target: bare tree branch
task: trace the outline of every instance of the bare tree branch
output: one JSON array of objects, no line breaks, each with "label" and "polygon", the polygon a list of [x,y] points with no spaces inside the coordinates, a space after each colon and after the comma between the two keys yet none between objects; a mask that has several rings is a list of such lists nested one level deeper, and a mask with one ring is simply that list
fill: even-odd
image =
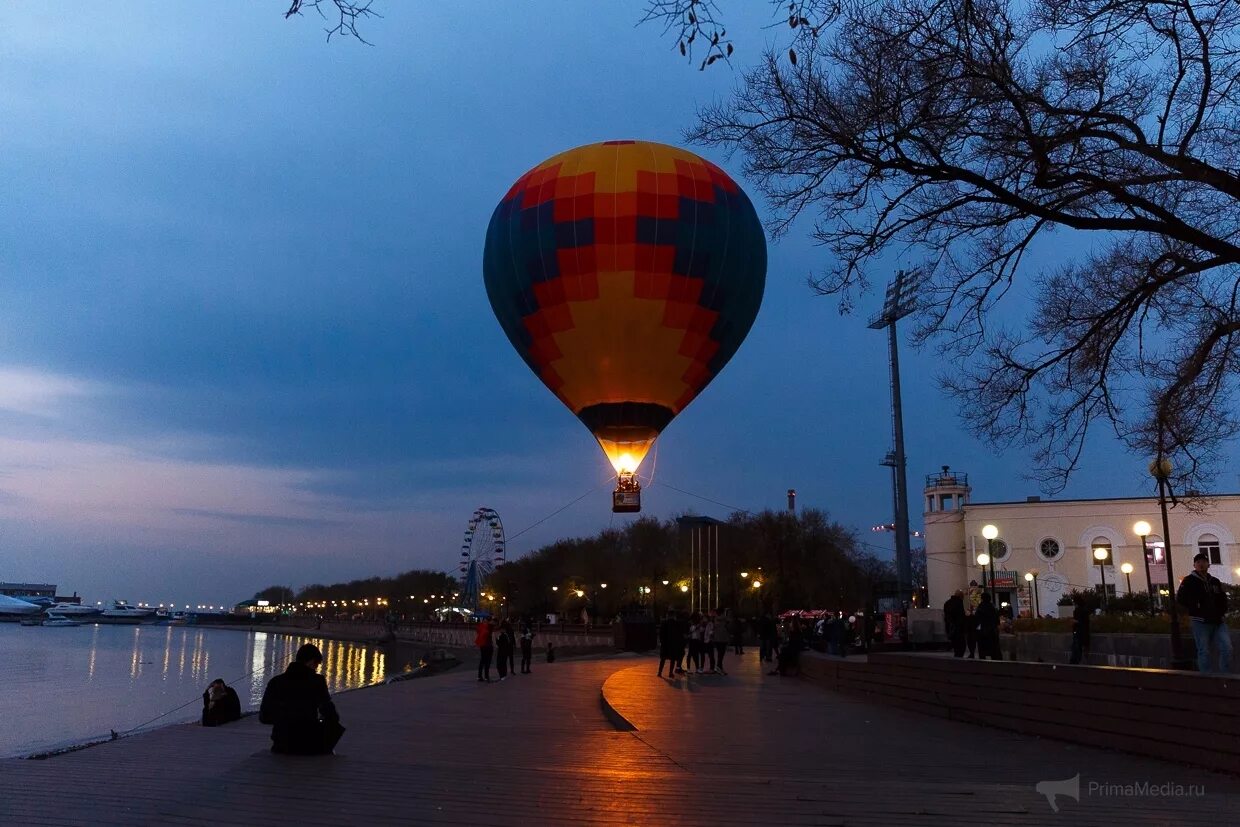
[{"label": "bare tree branch", "polygon": [[[843,310],[852,308],[877,257],[898,254],[911,258],[928,288],[917,340],[935,342],[958,366],[945,381],[973,430],[995,443],[1031,445],[1044,486],[1058,491],[1077,466],[1092,425],[1102,421],[1139,452],[1174,458],[1180,489],[1198,488],[1218,460],[1220,446],[1235,436],[1240,315],[1235,304],[1240,268],[1240,3],[1221,0],[860,0],[838,8],[810,37],[796,41],[796,62],[773,48],[731,98],[703,109],[689,139],[743,152],[747,171],[777,210],[771,231],[783,234],[800,216],[814,219],[813,238],[834,254],[835,263],[811,281],[816,290],[838,296]],[[1032,294],[1033,306],[1022,319],[1003,309],[1014,285]],[[1059,266],[1029,272],[1029,254],[1053,245]]]}]

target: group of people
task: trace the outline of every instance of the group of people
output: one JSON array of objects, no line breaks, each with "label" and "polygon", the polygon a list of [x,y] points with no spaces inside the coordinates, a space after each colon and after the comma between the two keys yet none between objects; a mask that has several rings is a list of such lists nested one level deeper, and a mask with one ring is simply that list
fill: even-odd
[{"label": "group of people", "polygon": [[660,659],[657,676],[661,677],[666,663],[669,679],[678,674],[695,673],[727,674],[724,665],[725,656],[730,645],[738,654],[743,653],[742,644],[743,627],[739,619],[731,616],[730,612],[693,613],[669,611],[659,626],[659,643]]},{"label": "group of people", "polygon": [[[521,674],[531,674],[533,640],[535,636],[534,626],[528,618],[521,619],[515,632],[512,622],[506,618],[497,623],[485,618],[478,621],[474,644],[479,649],[478,682],[491,682],[490,668],[494,659],[499,681],[503,681],[516,672],[514,665],[514,651],[518,644],[521,652]],[[547,662],[554,662],[554,646],[547,644]]]},{"label": "group of people", "polygon": [[1001,660],[999,631],[1000,615],[990,592],[980,589],[976,581],[971,581],[968,593],[958,589],[945,603],[943,609],[947,635],[951,642],[954,656],[958,658],[964,657],[967,649],[969,658],[975,658]]},{"label": "group of people", "polygon": [[[724,664],[729,647],[738,656],[743,655],[746,621],[729,610],[690,613],[682,611],[669,610],[658,628],[660,658],[656,675],[664,678],[664,667],[668,679],[687,674],[727,674]],[[794,617],[781,627],[769,613],[754,622],[759,643],[759,661],[773,664],[770,675],[799,674],[799,655],[805,644],[805,630],[799,618]]]}]

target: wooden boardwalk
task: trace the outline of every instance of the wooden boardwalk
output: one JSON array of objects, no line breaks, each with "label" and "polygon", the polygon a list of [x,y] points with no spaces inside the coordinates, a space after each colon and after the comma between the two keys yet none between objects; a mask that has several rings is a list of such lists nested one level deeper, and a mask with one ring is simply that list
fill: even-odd
[{"label": "wooden boardwalk", "polygon": [[[1240,801],[1240,780],[1122,754],[1071,746],[904,712],[828,692],[801,680],[766,677],[752,654],[731,661],[732,675],[659,680],[650,659],[623,657],[542,665],[500,684],[478,684],[470,667],[437,677],[346,693],[336,699],[348,732],[334,757],[294,758],[267,753],[267,730],[252,717],[220,729],[177,726],[43,761],[0,761],[0,825],[218,825],[270,823],[321,825],[519,824],[548,825],[606,824],[731,825],[1117,824],[1232,823]],[[1205,784],[1203,797],[1118,798],[1088,795],[1088,782]],[[1061,800],[1058,816],[1034,790],[1036,782],[1080,773],[1081,801]],[[604,711],[603,699],[636,729],[617,730]]]}]

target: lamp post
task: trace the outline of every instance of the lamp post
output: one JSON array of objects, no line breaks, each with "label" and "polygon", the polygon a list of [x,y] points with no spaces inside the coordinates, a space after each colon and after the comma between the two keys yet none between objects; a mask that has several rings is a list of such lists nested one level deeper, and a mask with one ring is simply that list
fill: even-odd
[{"label": "lamp post", "polygon": [[1137,534],[1141,541],[1142,555],[1147,583],[1147,595],[1150,607],[1150,613],[1152,617],[1155,613],[1155,600],[1153,591],[1149,565],[1149,556],[1147,544],[1147,539],[1151,531],[1151,528],[1148,522],[1142,520],[1135,523],[1132,530]]},{"label": "lamp post", "polygon": [[1105,562],[1110,554],[1107,549],[1099,547],[1093,550],[1093,554],[1099,568],[1100,574],[1102,597],[1102,603],[1104,612],[1108,604],[1105,577]]},{"label": "lamp post", "polygon": [[985,591],[989,592],[990,590],[986,570],[988,565],[991,561],[990,556],[984,552],[977,556],[976,561],[982,572],[982,579],[987,585]]},{"label": "lamp post", "polygon": [[996,526],[989,524],[982,528],[982,535],[987,541],[987,557],[989,565],[989,582],[992,601],[997,605],[997,597],[995,593],[994,580],[994,541],[998,536],[999,532]]},{"label": "lamp post", "polygon": [[1188,668],[1189,664],[1183,658],[1181,652],[1181,640],[1178,611],[1174,593],[1175,581],[1173,562],[1173,552],[1166,501],[1166,493],[1169,486],[1169,477],[1173,470],[1171,461],[1160,455],[1149,466],[1150,473],[1157,481],[1163,532],[1167,575],[1168,595],[1167,605],[1170,622],[1170,639],[1172,651],[1172,668]]},{"label": "lamp post", "polygon": [[1132,595],[1131,582],[1131,573],[1133,572],[1134,568],[1131,563],[1126,562],[1121,565],[1121,572],[1126,576],[1127,594]]},{"label": "lamp post", "polygon": [[1040,617],[1040,608],[1038,604],[1037,582],[1038,572],[1034,570],[1025,574],[1025,580],[1031,584],[1033,611],[1033,617],[1036,618]]}]

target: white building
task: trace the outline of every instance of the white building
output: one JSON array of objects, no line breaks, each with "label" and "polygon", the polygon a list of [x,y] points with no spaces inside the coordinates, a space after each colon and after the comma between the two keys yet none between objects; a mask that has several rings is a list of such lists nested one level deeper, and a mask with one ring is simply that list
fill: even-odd
[{"label": "white building", "polygon": [[[1032,609],[1032,590],[1025,574],[1036,573],[1038,611],[1042,615],[1055,615],[1058,598],[1073,589],[1099,589],[1104,581],[1108,594],[1123,594],[1147,590],[1141,542],[1133,527],[1142,520],[1151,526],[1146,541],[1150,580],[1157,595],[1169,586],[1160,506],[1156,497],[1076,500],[1042,500],[1036,496],[1020,502],[973,503],[967,476],[944,467],[940,473],[927,476],[924,494],[924,515],[929,607],[938,608],[956,589],[965,589],[972,579],[985,586],[990,574],[978,565],[978,556],[993,549],[994,587],[1000,604],[1007,602],[1026,614]],[[1192,557],[1202,550],[1211,556],[1211,573],[1226,583],[1240,583],[1240,552],[1235,541],[1240,532],[1240,495],[1215,495],[1205,500],[1205,510],[1190,510],[1183,505],[1168,508],[1172,571],[1177,582],[1191,570]],[[983,526],[995,525],[999,536],[990,544],[983,536]],[[1104,565],[1098,565],[1093,553],[1100,548],[1106,554]],[[1134,568],[1128,576],[1121,569],[1126,562]]]}]

